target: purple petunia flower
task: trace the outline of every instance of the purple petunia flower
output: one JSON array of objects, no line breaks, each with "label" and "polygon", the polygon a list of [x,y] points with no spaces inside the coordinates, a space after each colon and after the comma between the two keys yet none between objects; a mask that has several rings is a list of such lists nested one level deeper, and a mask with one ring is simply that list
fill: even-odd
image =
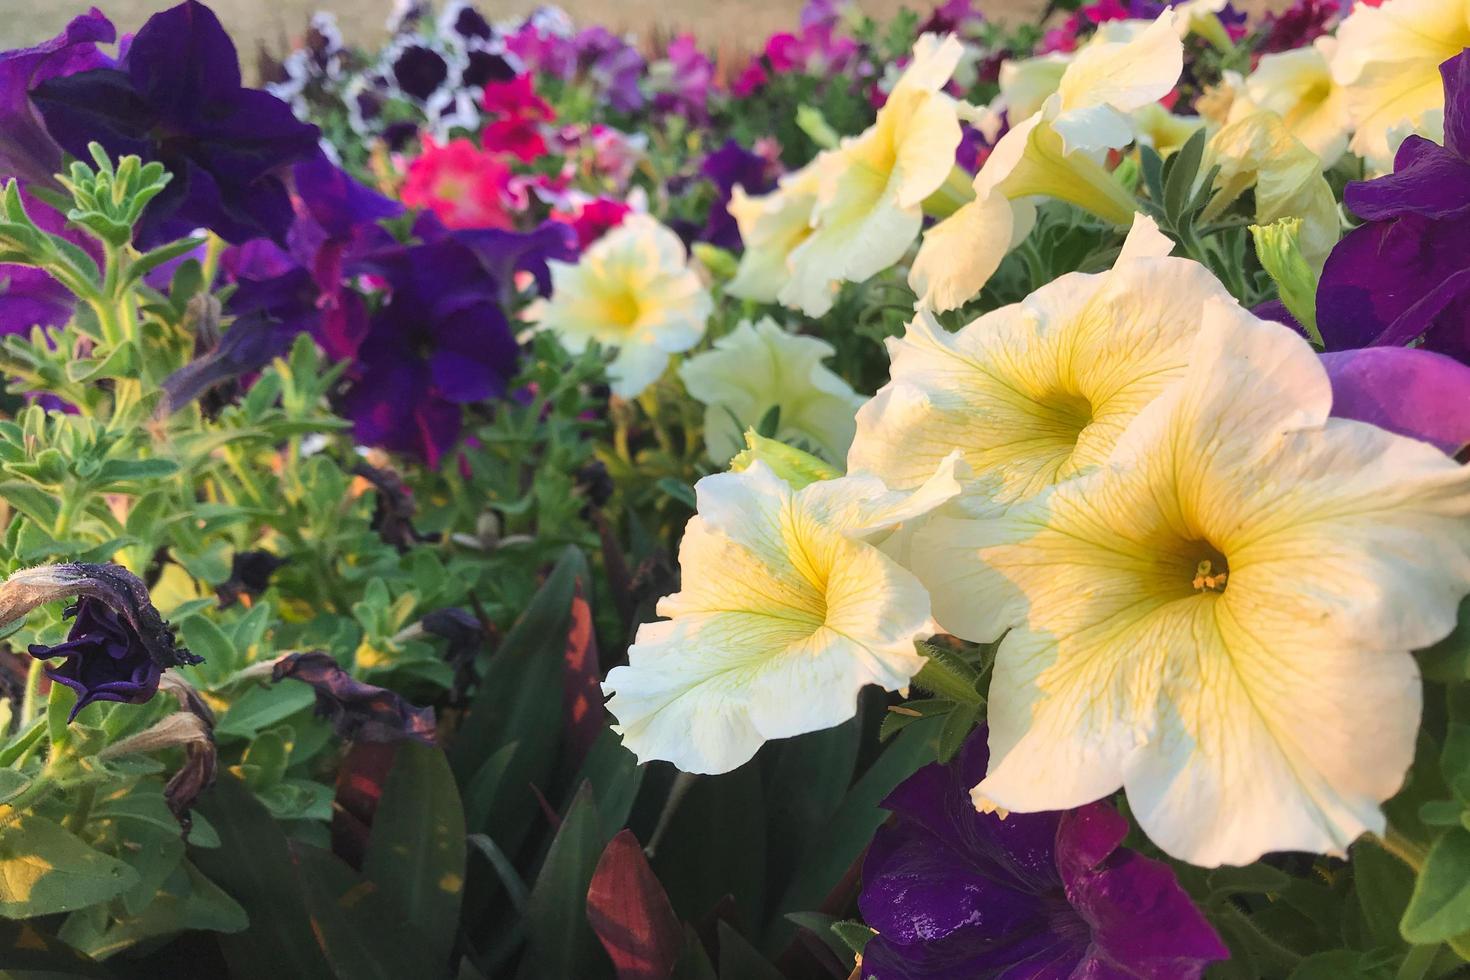
[{"label": "purple petunia flower", "polygon": [[356,437],[363,443],[422,456],[433,466],[458,436],[462,421],[462,405],[502,395],[516,370],[519,350],[499,301],[498,283],[486,273],[472,249],[453,237],[390,250],[357,262],[352,271],[374,275],[386,284],[387,299],[372,318],[370,328],[354,353],[352,385],[341,401],[342,413],[354,421]]},{"label": "purple petunia flower", "polygon": [[1367,222],[1345,236],[1329,255],[1317,291],[1317,323],[1329,351],[1372,346],[1403,346],[1423,336],[1424,346],[1470,361],[1470,116],[1470,51],[1463,52],[1440,66],[1445,88],[1444,146],[1411,134],[1396,155],[1394,173],[1374,180],[1348,184],[1344,197],[1347,207]]},{"label": "purple petunia flower", "polygon": [[883,803],[897,818],[876,833],[864,864],[860,907],[865,921],[879,933],[865,947],[861,974],[864,980],[935,980],[954,977],[1054,980],[1089,977],[1196,980],[1209,962],[1228,958],[1228,950],[1179,885],[1168,866],[1120,846],[1129,823],[1109,805],[1100,801],[1071,811],[998,816],[975,811],[969,793],[987,768],[986,729],[973,732],[952,763],[927,765],[897,787]]},{"label": "purple petunia flower", "polygon": [[645,100],[639,83],[647,68],[644,58],[626,39],[613,34],[601,26],[594,26],[581,31],[572,42],[578,65],[596,85],[613,109],[620,112],[635,112],[644,107]]},{"label": "purple petunia flower", "polygon": [[111,65],[111,59],[97,50],[96,43],[111,43],[116,36],[113,24],[94,7],[87,13],[73,19],[59,35],[35,47],[0,53],[0,178],[16,177],[23,182],[50,183],[61,167],[62,151],[47,131],[30,100],[31,89],[45,81]]},{"label": "purple petunia flower", "polygon": [[1420,348],[1372,347],[1355,350],[1323,353],[1321,357],[1331,383],[1333,397],[1332,416],[1368,422],[1395,433],[1431,443],[1450,455],[1456,455],[1470,444],[1470,367],[1445,355]]},{"label": "purple petunia flower", "polygon": [[652,78],[656,91],[654,109],[663,114],[677,114],[697,123],[708,119],[707,101],[714,71],[713,64],[700,48],[692,35],[682,34],[671,41],[667,46],[664,60],[655,66]]},{"label": "purple petunia flower", "polygon": [[749,195],[759,195],[771,190],[775,185],[771,161],[765,157],[745,149],[732,137],[718,149],[707,155],[701,165],[700,173],[715,185],[719,197],[711,204],[708,219],[696,238],[729,250],[737,249],[742,245],[737,223],[728,210],[734,187],[741,186]]},{"label": "purple petunia flower", "polygon": [[281,241],[293,217],[283,173],[288,164],[317,154],[320,131],[299,121],[286,103],[266,92],[243,87],[236,50],[213,12],[195,0],[190,0],[150,18],[130,43],[117,68],[100,68],[48,79],[32,89],[31,97],[55,142],[74,156],[86,159],[88,142],[98,141],[115,159],[127,154],[162,163],[174,176],[169,186],[147,207],[136,233],[139,246],[146,248],[184,236],[202,226],[235,243],[262,236]]},{"label": "purple petunia flower", "polygon": [[1340,0],[1297,0],[1290,7],[1279,13],[1268,14],[1263,23],[1264,35],[1256,50],[1262,53],[1277,53],[1308,46],[1318,37],[1328,33],[1349,5]]}]

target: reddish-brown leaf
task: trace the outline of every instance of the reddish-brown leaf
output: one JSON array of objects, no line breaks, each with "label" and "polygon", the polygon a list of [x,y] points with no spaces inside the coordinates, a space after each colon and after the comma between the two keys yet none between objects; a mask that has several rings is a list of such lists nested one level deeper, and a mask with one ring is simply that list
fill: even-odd
[{"label": "reddish-brown leaf", "polygon": [[567,748],[573,768],[578,768],[602,730],[605,712],[600,685],[600,664],[591,608],[585,596],[583,586],[579,581],[570,609],[564,659],[563,705],[567,728]]},{"label": "reddish-brown leaf", "polygon": [[590,884],[587,899],[587,919],[613,961],[619,980],[667,980],[677,962],[683,939],[680,925],[664,890],[651,868],[634,833],[625,829],[614,837],[602,854]]}]

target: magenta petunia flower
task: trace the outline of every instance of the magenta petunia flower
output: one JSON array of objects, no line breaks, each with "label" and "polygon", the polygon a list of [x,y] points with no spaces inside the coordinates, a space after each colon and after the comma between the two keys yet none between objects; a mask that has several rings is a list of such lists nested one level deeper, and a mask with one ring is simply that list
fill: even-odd
[{"label": "magenta petunia flower", "polygon": [[139,245],[146,248],[187,235],[202,226],[235,243],[262,236],[282,241],[292,221],[292,208],[284,176],[291,163],[316,155],[320,133],[317,127],[300,122],[286,103],[266,92],[243,87],[235,47],[214,14],[195,0],[190,0],[151,17],[134,37],[116,67],[102,67],[44,80],[30,93],[51,137],[68,153],[86,160],[89,141],[99,142],[115,159],[129,153],[165,165],[174,179],[147,207],[136,233]]},{"label": "magenta petunia flower", "polygon": [[1367,222],[1344,237],[1328,257],[1317,292],[1317,323],[1329,351],[1372,346],[1403,346],[1423,337],[1424,346],[1470,362],[1470,221],[1470,103],[1470,52],[1466,51],[1440,66],[1445,88],[1444,145],[1411,134],[1399,148],[1392,175],[1347,185],[1344,204]]},{"label": "magenta petunia flower", "polygon": [[1129,828],[1126,819],[1104,801],[1070,811],[999,815],[976,812],[969,791],[985,775],[988,759],[985,728],[973,732],[952,763],[927,765],[897,787],[882,804],[896,816],[875,835],[864,864],[860,907],[865,921],[879,933],[865,947],[861,974],[864,980],[937,980],[954,977],[1052,980],[1071,978],[1138,978],[1142,980],[1197,980],[1210,962],[1228,958],[1228,949],[1182,889],[1167,865],[1120,846]]}]

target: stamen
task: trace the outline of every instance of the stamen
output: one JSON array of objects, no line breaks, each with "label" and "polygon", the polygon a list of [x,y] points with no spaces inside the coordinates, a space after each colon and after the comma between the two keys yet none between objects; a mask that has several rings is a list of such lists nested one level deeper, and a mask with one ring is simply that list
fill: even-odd
[{"label": "stamen", "polygon": [[1192,582],[1193,588],[1198,591],[1206,591],[1223,592],[1225,588],[1229,570],[1222,570],[1217,574],[1212,574],[1213,564],[1209,558],[1198,562],[1195,576]]}]

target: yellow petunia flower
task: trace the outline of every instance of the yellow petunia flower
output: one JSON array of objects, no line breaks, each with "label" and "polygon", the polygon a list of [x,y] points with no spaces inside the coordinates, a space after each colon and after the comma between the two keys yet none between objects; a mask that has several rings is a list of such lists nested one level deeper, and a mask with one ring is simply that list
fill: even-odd
[{"label": "yellow petunia flower", "polygon": [[854,413],[863,402],[847,382],[821,363],[835,353],[833,346],[817,338],[792,334],[767,316],[756,323],[741,322],[733,331],[715,342],[713,349],[694,356],[678,369],[689,395],[706,406],[703,438],[712,461],[722,466],[745,447],[743,433],[760,422],[773,407],[779,410],[777,440],[811,449],[830,462],[841,462],[845,457],[855,429]]},{"label": "yellow petunia flower", "polygon": [[676,234],[649,215],[635,214],[594,243],[575,263],[550,261],[553,294],[535,313],[538,328],[553,331],[566,349],[578,354],[594,341],[617,349],[608,371],[612,392],[624,397],[634,397],[658,379],[666,367],[671,354],[691,349],[703,335],[714,304],[696,272],[688,266],[686,249]]},{"label": "yellow petunia flower", "polygon": [[743,250],[735,277],[727,284],[726,291],[733,296],[768,303],[775,303],[790,281],[789,260],[792,252],[810,236],[819,180],[815,162],[783,177],[775,190],[761,196],[749,196],[739,183],[734,187],[728,211],[735,219],[743,242]]},{"label": "yellow petunia flower", "polygon": [[1132,143],[1136,131],[1130,113],[1169,94],[1182,71],[1182,49],[1171,11],[1165,10],[1155,22],[1128,39],[1088,44],[1067,67],[1057,87],[1037,113],[1017,123],[1001,138],[973,181],[974,198],[926,233],[908,279],[925,307],[941,310],[954,309],[976,294],[990,278],[1008,251],[1028,233],[1035,217],[1031,198],[1049,197],[1067,201],[1120,225],[1129,223],[1135,210],[1133,197],[1102,164],[1106,152]]},{"label": "yellow petunia flower", "polygon": [[1428,118],[1444,110],[1443,85],[1438,66],[1470,46],[1470,3],[1465,0],[1386,0],[1378,7],[1358,3],[1337,30],[1337,49],[1331,64],[1333,77],[1345,90],[1347,105],[1356,129],[1349,147],[1366,159],[1373,170],[1384,172],[1392,169],[1391,133],[1395,130],[1418,131]]},{"label": "yellow petunia flower", "polygon": [[1329,169],[1339,160],[1347,146],[1351,123],[1345,90],[1332,79],[1330,63],[1336,44],[1336,38],[1325,36],[1319,38],[1310,46],[1288,51],[1262,55],[1256,68],[1244,82],[1245,99],[1238,99],[1232,110],[1234,119],[1246,115],[1252,105],[1278,114],[1291,135],[1318,156],[1322,169]]},{"label": "yellow petunia flower", "polygon": [[1332,390],[1318,356],[1295,332],[1222,302],[1208,305],[1187,373],[1134,420],[1105,466],[1063,483],[991,520],[935,519],[919,531],[914,551],[948,573],[946,587],[991,613],[983,639],[1008,631],[999,647],[989,697],[990,767],[973,798],[1017,812],[1068,809],[1125,788],[1131,812],[1152,841],[1177,858],[1201,865],[1245,864],[1270,851],[1295,850],[1340,854],[1361,832],[1385,830],[1381,802],[1397,792],[1414,752],[1421,705],[1420,680],[1412,652],[1448,634],[1470,581],[1470,472],[1430,445],[1356,421],[1329,418]]},{"label": "yellow petunia flower", "polygon": [[934,633],[927,594],[916,578],[870,543],[960,491],[952,458],[918,494],[890,492],[875,476],[858,475],[817,482],[795,491],[760,461],[741,472],[706,476],[696,487],[698,513],[687,526],[680,549],[682,591],[659,600],[658,614],[669,618],[640,627],[627,664],[611,670],[603,686],[624,744],[642,760],[663,759],[690,773],[722,773],[749,761],[764,741],[832,727],[854,717],[859,689],[871,683],[892,691],[905,687],[925,662],[914,642]]},{"label": "yellow petunia flower", "polygon": [[1336,199],[1322,171],[1320,157],[1295,138],[1277,113],[1259,109],[1236,119],[1212,136],[1206,147],[1203,173],[1219,165],[1214,195],[1202,214],[1204,221],[1217,217],[1247,189],[1254,187],[1255,224],[1265,226],[1287,218],[1300,218],[1303,223],[1298,243],[1306,259],[1319,269],[1340,236],[1340,220]]},{"label": "yellow petunia flower", "polygon": [[[956,449],[1001,502],[1019,501],[1105,460],[1128,423],[1185,369],[1203,303],[1230,298],[1225,289],[1205,268],[1190,260],[1167,257],[1172,244],[1147,217],[1138,216],[1113,270],[1097,274],[1068,274],[1042,287],[1021,302],[992,311],[951,335],[922,310],[902,338],[889,339],[890,381],[857,414],[857,434],[848,457],[849,470],[873,472],[894,488],[912,488],[926,480],[940,460]],[[937,615],[951,632],[962,630],[963,606]]]}]

